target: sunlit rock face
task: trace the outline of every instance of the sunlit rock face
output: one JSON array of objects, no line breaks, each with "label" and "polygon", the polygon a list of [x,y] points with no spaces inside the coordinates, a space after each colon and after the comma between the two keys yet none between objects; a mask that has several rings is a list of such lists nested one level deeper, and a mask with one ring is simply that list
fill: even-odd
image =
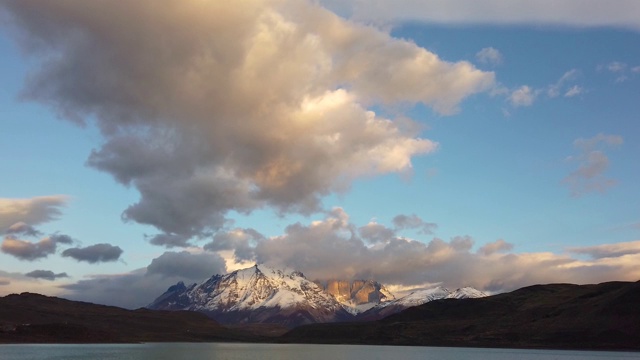
[{"label": "sunlit rock face", "polygon": [[328,293],[334,296],[338,302],[344,305],[346,309],[352,313],[358,313],[381,303],[389,301],[395,300],[395,296],[381,284],[373,280],[355,280],[351,281],[335,280],[317,281],[315,282]]}]

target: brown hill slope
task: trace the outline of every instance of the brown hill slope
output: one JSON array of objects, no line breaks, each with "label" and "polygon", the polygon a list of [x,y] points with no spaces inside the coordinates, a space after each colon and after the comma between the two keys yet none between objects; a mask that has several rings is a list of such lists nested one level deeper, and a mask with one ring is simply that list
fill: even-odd
[{"label": "brown hill slope", "polygon": [[248,341],[256,339],[243,333],[227,329],[200,313],[183,311],[155,311],[144,309],[130,310],[114,307],[74,301],[28,293],[14,294],[0,298],[0,343],[95,343],[185,341]]},{"label": "brown hill slope", "polygon": [[281,338],[285,342],[415,345],[448,346],[580,349],[640,349],[640,282],[611,282],[595,285],[577,285],[563,284],[539,285],[523,288],[516,291],[478,299],[457,299],[438,300],[410,309],[376,322],[364,323],[320,324],[303,326],[293,330]]}]

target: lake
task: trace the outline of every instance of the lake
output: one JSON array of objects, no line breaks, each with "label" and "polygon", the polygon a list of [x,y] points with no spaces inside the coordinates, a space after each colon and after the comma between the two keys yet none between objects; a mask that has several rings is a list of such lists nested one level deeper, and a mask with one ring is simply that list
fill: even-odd
[{"label": "lake", "polygon": [[640,353],[628,352],[566,351],[550,350],[483,349],[471,348],[371,346],[367,345],[312,345],[290,344],[261,344],[201,343],[151,343],[147,344],[34,344],[0,345],[0,360],[79,359],[126,360],[150,359],[157,360],[168,360],[183,359],[193,360],[206,359],[243,360],[267,359],[304,360],[350,359],[439,360],[493,359],[498,360],[569,360],[640,359]]}]

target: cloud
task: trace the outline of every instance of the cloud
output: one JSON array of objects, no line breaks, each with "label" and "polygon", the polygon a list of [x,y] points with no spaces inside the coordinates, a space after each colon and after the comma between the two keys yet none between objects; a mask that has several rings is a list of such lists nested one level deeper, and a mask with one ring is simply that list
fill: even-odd
[{"label": "cloud", "polygon": [[478,251],[481,254],[488,256],[500,252],[507,252],[513,250],[513,244],[507,242],[502,239],[499,239],[494,242],[488,243],[481,247]]},{"label": "cloud", "polygon": [[84,261],[93,264],[101,262],[108,262],[117,261],[120,257],[123,251],[120,247],[105,243],[101,243],[81,248],[71,248],[67,249],[62,252],[62,257],[70,257],[78,261]]},{"label": "cloud", "polygon": [[224,260],[218,254],[210,253],[166,252],[155,259],[145,268],[137,269],[127,273],[103,275],[92,275],[74,283],[61,285],[59,287],[62,291],[61,296],[70,299],[117,306],[128,308],[139,308],[149,304],[156,298],[166,291],[168,287],[175,284],[179,281],[198,282],[217,273],[222,274],[226,272]]},{"label": "cloud", "polygon": [[[508,291],[533,284],[565,282],[582,284],[615,280],[636,281],[640,276],[640,242],[598,245],[593,247],[568,249],[569,253],[592,255],[590,260],[581,260],[565,254],[541,253],[513,253],[513,245],[501,239],[484,245],[475,250],[475,240],[469,236],[458,236],[447,241],[436,237],[426,242],[393,236],[371,243],[359,235],[359,228],[352,223],[344,210],[336,207],[323,219],[306,224],[296,223],[287,227],[282,235],[266,238],[250,244],[255,255],[253,261],[279,267],[301,270],[310,279],[375,279],[388,286],[399,288],[419,287],[425,284],[440,284],[451,288],[470,286],[489,291]],[[123,274],[94,275],[74,283],[60,286],[64,291],[63,296],[73,299],[133,308],[146,305],[178,281],[199,281],[216,273],[222,273],[226,270],[224,260],[215,253],[164,252],[147,267]],[[232,241],[223,247],[229,249],[236,245],[246,247],[245,243]],[[241,234],[237,228],[234,233]]]},{"label": "cloud", "polygon": [[150,242],[170,247],[189,245],[185,239],[209,237],[223,226],[228,211],[248,213],[257,208],[271,207],[280,212],[312,213],[322,209],[320,199],[331,193],[347,190],[353,178],[410,171],[412,157],[434,152],[438,145],[409,128],[372,111],[376,105],[387,106],[422,103],[445,115],[455,112],[461,100],[475,93],[489,90],[495,82],[493,73],[480,71],[467,61],[451,63],[409,41],[392,38],[388,33],[347,21],[309,1],[286,0],[248,1],[241,7],[218,1],[165,1],[161,7],[151,0],[140,0],[134,4],[106,1],[64,1],[29,0],[2,3],[26,50],[45,60],[31,70],[23,97],[51,106],[61,117],[77,123],[93,118],[105,138],[104,145],[91,153],[87,164],[112,175],[118,182],[138,189],[141,199],[124,210],[123,219],[157,227],[161,235]]},{"label": "cloud", "polygon": [[621,62],[615,61],[610,63],[606,66],[607,70],[614,73],[618,73],[625,72],[627,68],[627,64]]},{"label": "cloud", "polygon": [[426,222],[416,215],[415,214],[409,215],[400,214],[394,217],[392,220],[394,227],[390,228],[376,222],[370,222],[366,225],[357,229],[361,237],[369,243],[373,244],[386,242],[396,237],[399,232],[409,229],[417,229],[418,233],[427,235],[432,233],[437,228],[437,224]]},{"label": "cloud", "polygon": [[[30,292],[35,293],[46,294],[52,296],[56,296],[60,294],[59,283],[56,281],[40,281],[40,279],[28,276],[22,273],[14,272],[9,272],[0,270],[0,290],[0,296],[2,296],[14,293]],[[62,275],[62,273],[53,275]]]},{"label": "cloud", "polygon": [[500,51],[492,47],[488,47],[482,49],[476,53],[476,58],[480,63],[485,64],[496,66],[502,64],[503,60],[503,56]]},{"label": "cloud", "polygon": [[17,222],[6,229],[5,233],[7,234],[22,235],[32,237],[40,236],[42,233],[33,227],[23,222]]},{"label": "cloud", "polygon": [[363,226],[358,229],[360,236],[369,243],[381,243],[387,241],[392,238],[396,236],[396,230],[388,228],[381,224],[374,222],[369,222],[368,224]]},{"label": "cloud", "polygon": [[597,68],[598,71],[606,71],[612,74],[615,78],[615,83],[621,83],[625,82],[629,80],[640,72],[640,66],[630,66],[626,63],[618,61],[613,61],[605,65],[598,65]]},{"label": "cloud", "polygon": [[[563,74],[558,81],[554,84],[548,86],[547,93],[548,97],[552,98],[557,97],[561,94],[567,83],[572,82],[580,76],[580,72],[576,69],[571,69]],[[581,88],[575,85],[571,88],[565,91],[565,97],[575,96],[581,92]],[[572,95],[566,95],[570,93]]]},{"label": "cloud", "polygon": [[579,138],[574,141],[574,146],[582,151],[588,152],[593,150],[600,145],[617,146],[622,145],[624,141],[622,137],[618,135],[609,135],[600,133],[592,138]]},{"label": "cloud", "polygon": [[503,291],[538,283],[561,282],[584,283],[612,280],[634,280],[640,276],[640,263],[634,261],[640,260],[640,254],[584,261],[567,256],[550,253],[512,253],[513,245],[503,240],[498,240],[484,245],[474,252],[475,240],[468,236],[455,237],[448,241],[437,238],[424,242],[407,238],[389,237],[383,240],[370,241],[353,230],[357,227],[349,221],[348,215],[342,211],[328,216],[322,221],[315,221],[308,225],[298,223],[288,226],[283,235],[272,237],[259,243],[255,249],[257,262],[280,267],[299,269],[311,278],[325,279],[332,278],[373,278],[385,284],[399,286],[419,286],[426,283],[441,283],[449,287],[472,286],[486,290]]},{"label": "cloud", "polygon": [[179,277],[199,282],[216,274],[221,274],[225,273],[225,260],[216,253],[204,253],[194,254],[184,251],[180,252],[166,252],[157,258],[153,259],[150,265],[147,266],[147,274],[156,274],[165,277]]},{"label": "cloud", "polygon": [[154,235],[149,238],[149,242],[154,245],[164,246],[168,248],[179,247],[186,247],[190,246],[189,242],[190,236],[162,233],[164,234],[160,234]]},{"label": "cloud", "polygon": [[600,192],[604,192],[616,183],[614,179],[607,178],[604,174],[609,165],[609,157],[604,153],[605,148],[619,146],[623,144],[623,138],[618,135],[611,135],[599,134],[591,138],[579,138],[574,141],[574,146],[579,152],[577,156],[569,158],[569,162],[578,163],[578,168],[572,172],[561,181],[570,188],[572,196],[580,196],[595,191]]},{"label": "cloud", "polygon": [[619,0],[604,5],[600,0],[565,0],[561,2],[550,0],[529,1],[525,0],[512,0],[508,2],[500,0],[434,0],[426,2],[418,0],[400,0],[396,1],[374,0],[370,1],[348,0],[343,1],[329,0],[321,0],[322,3],[346,16],[369,22],[387,22],[418,21],[442,24],[466,24],[475,25],[479,24],[500,25],[553,25],[581,27],[600,27],[605,26],[640,30],[640,22],[637,15],[640,11],[640,5],[634,0]]},{"label": "cloud", "polygon": [[254,259],[255,257],[254,248],[259,242],[265,240],[264,236],[252,228],[246,229],[237,228],[229,231],[221,231],[215,234],[212,241],[204,246],[204,250],[215,251],[222,251],[233,250],[234,254],[234,258],[236,262],[241,262]]},{"label": "cloud", "polygon": [[640,241],[635,241],[631,242],[612,244],[608,244],[585,247],[576,247],[568,248],[567,250],[572,253],[589,255],[592,259],[615,258],[627,255],[635,255],[640,254]]},{"label": "cloud", "polygon": [[523,106],[531,106],[536,98],[536,93],[530,86],[524,85],[519,88],[513,91],[508,98],[512,106],[516,107]]},{"label": "cloud", "polygon": [[55,195],[51,196],[46,196],[23,199],[0,198],[0,233],[7,233],[7,231],[14,231],[10,233],[20,233],[25,234],[24,231],[33,233],[35,230],[32,226],[51,221],[57,219],[61,214],[60,208],[66,204],[68,197],[61,195]]},{"label": "cloud", "polygon": [[393,223],[397,230],[412,229],[418,229],[420,233],[425,234],[433,234],[433,231],[437,228],[437,224],[433,223],[428,223],[423,220],[415,214],[409,215],[404,215],[400,214],[393,218]]},{"label": "cloud", "polygon": [[44,238],[37,242],[32,242],[19,239],[13,235],[6,235],[0,248],[2,252],[13,256],[21,260],[32,261],[48,257],[50,255],[55,253],[57,248],[58,244],[72,244],[73,240],[69,236],[61,234],[54,234]]},{"label": "cloud", "polygon": [[60,285],[59,287],[62,291],[61,296],[73,300],[90,302],[98,304],[103,304],[132,309],[139,308],[149,304],[156,298],[167,290],[169,286],[173,285],[182,279],[178,277],[165,277],[158,274],[146,275],[146,269],[139,269],[123,274],[101,275],[94,275],[75,283]]},{"label": "cloud", "polygon": [[53,281],[59,278],[66,278],[70,277],[65,272],[56,274],[53,272],[49,270],[35,270],[25,274],[25,276],[38,279],[42,279],[50,281]]},{"label": "cloud", "polygon": [[577,85],[575,85],[569,89],[565,92],[564,97],[573,97],[582,94],[584,91],[585,90],[581,87]]}]

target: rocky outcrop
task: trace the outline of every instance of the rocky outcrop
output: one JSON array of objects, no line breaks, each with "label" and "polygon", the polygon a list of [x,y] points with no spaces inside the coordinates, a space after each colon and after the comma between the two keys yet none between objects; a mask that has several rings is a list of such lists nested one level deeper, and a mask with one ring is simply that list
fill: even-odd
[{"label": "rocky outcrop", "polygon": [[395,300],[395,296],[381,284],[372,280],[357,280],[351,281],[335,280],[317,281],[315,282],[324,289],[328,293],[334,296],[343,305],[352,307],[362,305],[370,304],[373,306],[382,302]]}]

